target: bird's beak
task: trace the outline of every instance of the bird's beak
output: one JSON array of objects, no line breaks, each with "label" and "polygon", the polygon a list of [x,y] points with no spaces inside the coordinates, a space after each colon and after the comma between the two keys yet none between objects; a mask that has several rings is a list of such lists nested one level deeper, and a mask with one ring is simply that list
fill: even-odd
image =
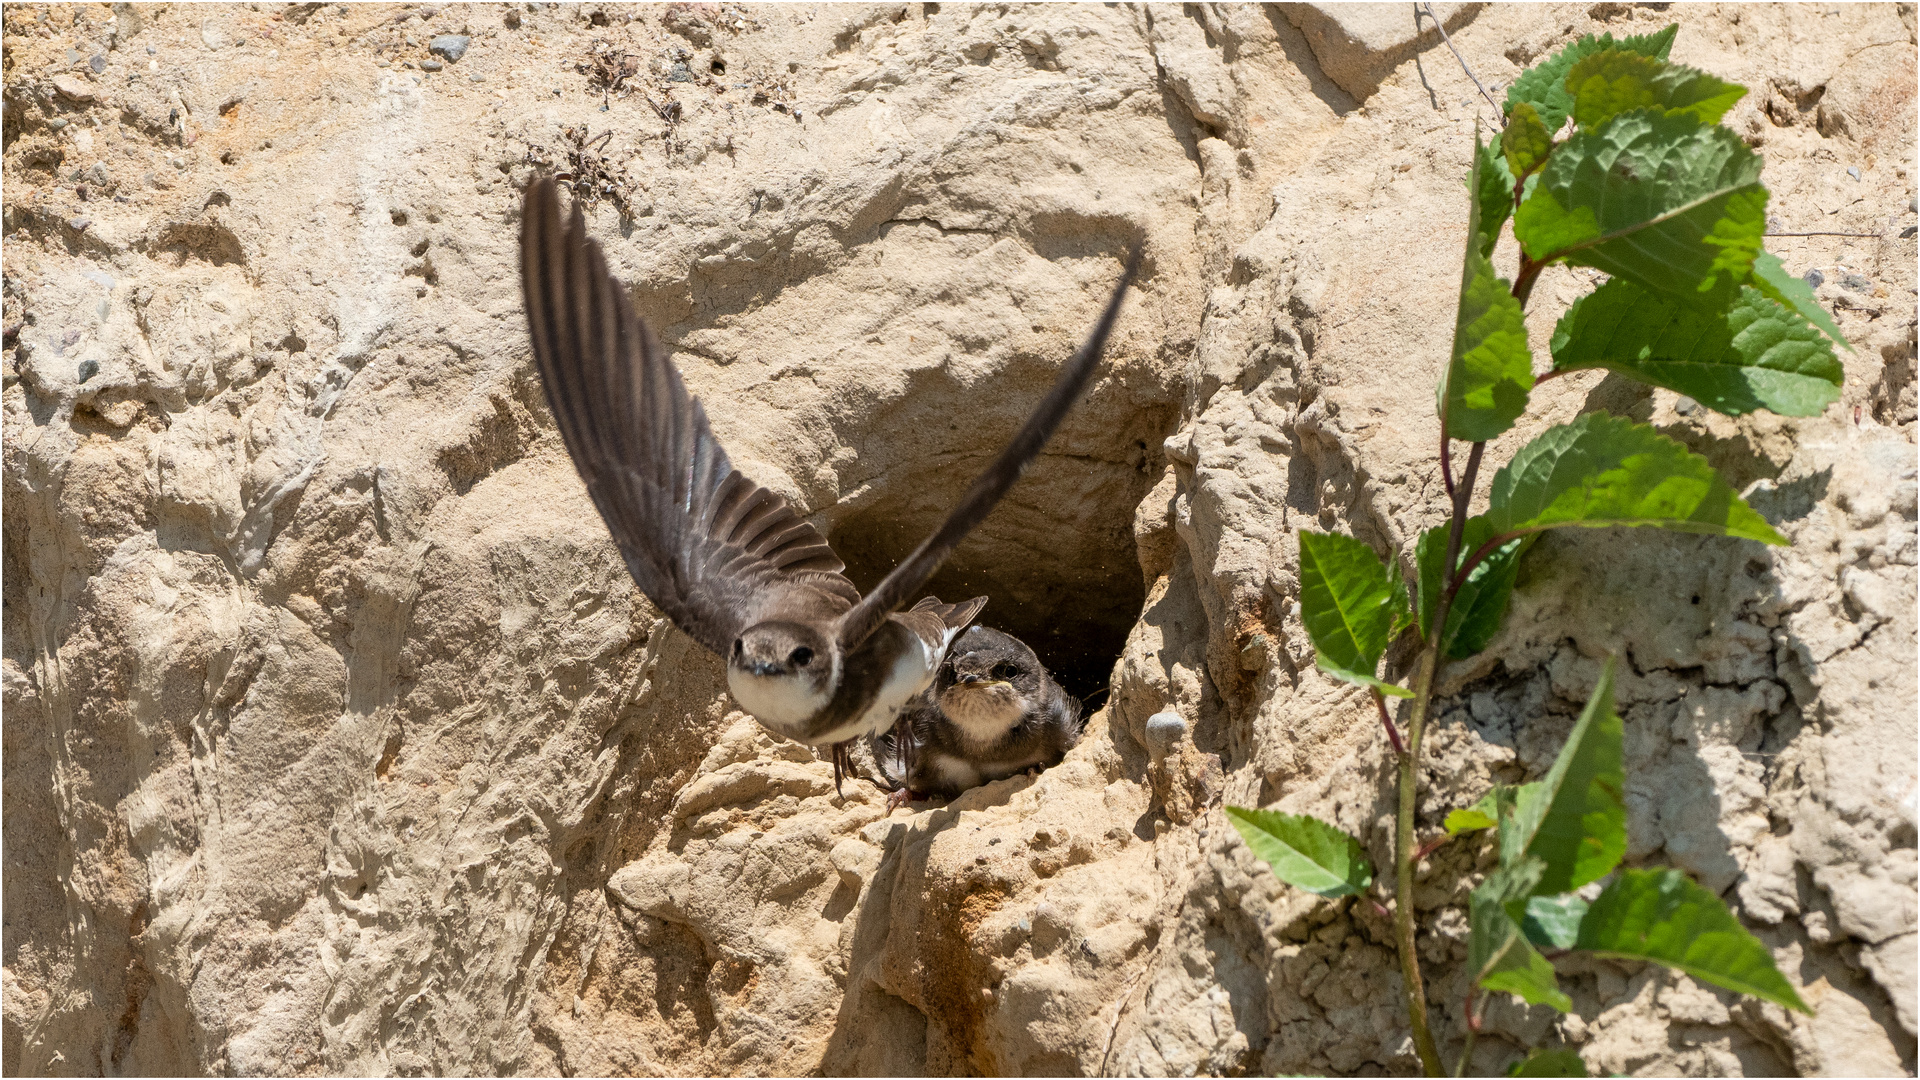
[{"label": "bird's beak", "polygon": [[781,674],[783,670],[778,663],[769,661],[754,661],[745,665],[745,670],[754,675],[763,677]]},{"label": "bird's beak", "polygon": [[986,689],[991,687],[1009,685],[1004,681],[990,679],[986,676],[977,674],[967,674],[958,676],[957,685],[961,687]]}]

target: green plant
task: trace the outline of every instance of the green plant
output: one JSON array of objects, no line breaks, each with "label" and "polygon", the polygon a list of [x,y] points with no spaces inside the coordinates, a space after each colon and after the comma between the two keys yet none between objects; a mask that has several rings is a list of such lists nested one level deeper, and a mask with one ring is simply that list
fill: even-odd
[{"label": "green plant", "polygon": [[[1501,626],[1521,559],[1542,531],[1565,527],[1650,526],[1782,545],[1786,541],[1700,457],[1647,425],[1592,413],[1540,433],[1493,476],[1485,513],[1468,514],[1487,442],[1515,426],[1537,382],[1597,367],[1690,396],[1721,413],[1817,414],[1837,398],[1843,373],[1832,346],[1846,343],[1808,288],[1762,248],[1767,197],[1757,156],[1718,121],[1745,89],[1666,59],[1678,28],[1643,37],[1586,36],[1516,79],[1508,94],[1503,135],[1491,145],[1477,137],[1469,185],[1469,226],[1451,360],[1439,384],[1440,463],[1452,513],[1415,542],[1412,601],[1398,572],[1359,540],[1301,533],[1301,616],[1325,673],[1370,688],[1398,760],[1393,921],[1415,1051],[1427,1075],[1443,1075],[1415,945],[1413,890],[1418,758],[1441,665],[1479,653]],[[1720,899],[1673,869],[1617,869],[1626,848],[1621,722],[1613,710],[1611,660],[1566,745],[1543,781],[1495,790],[1474,806],[1449,814],[1446,836],[1495,829],[1500,863],[1470,894],[1470,985],[1464,1071],[1488,991],[1569,1010],[1549,957],[1573,949],[1662,963],[1714,984],[1804,1011],[1806,1006]],[[1373,873],[1357,840],[1316,819],[1229,807],[1229,819],[1281,879],[1330,897],[1365,891]],[[1536,379],[1523,316],[1539,272],[1555,263],[1597,268],[1609,278],[1561,317],[1551,338],[1552,367]],[[1406,687],[1377,674],[1389,644],[1411,631],[1418,647]],[[1577,1054],[1560,1050],[1528,1057],[1513,1075],[1585,1075]],[[1514,280],[1500,279],[1490,257],[1509,220],[1520,252]],[[1386,710],[1386,695],[1404,698],[1404,736]],[[1470,445],[1457,480],[1450,451],[1456,440]],[[1591,902],[1576,891],[1608,879]]]}]

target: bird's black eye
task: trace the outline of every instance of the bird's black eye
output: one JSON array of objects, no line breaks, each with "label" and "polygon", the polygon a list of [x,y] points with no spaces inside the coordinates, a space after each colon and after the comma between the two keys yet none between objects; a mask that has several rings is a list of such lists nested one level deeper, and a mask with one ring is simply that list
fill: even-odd
[{"label": "bird's black eye", "polygon": [[743,655],[743,639],[736,639],[733,645],[732,652],[733,656],[737,658]]},{"label": "bird's black eye", "polygon": [[799,667],[807,666],[813,657],[813,651],[806,647],[801,647],[792,651],[789,656],[789,662],[792,666]]},{"label": "bird's black eye", "polygon": [[1003,662],[994,666],[992,670],[992,676],[997,679],[1005,681],[1010,681],[1022,673],[1013,663]]}]

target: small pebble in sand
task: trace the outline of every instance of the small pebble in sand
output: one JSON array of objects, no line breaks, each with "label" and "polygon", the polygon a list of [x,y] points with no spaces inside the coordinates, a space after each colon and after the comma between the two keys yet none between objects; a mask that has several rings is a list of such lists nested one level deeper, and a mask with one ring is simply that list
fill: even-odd
[{"label": "small pebble in sand", "polygon": [[464,35],[452,34],[445,34],[433,37],[429,44],[429,51],[443,57],[449,62],[457,62],[463,57],[469,46],[470,38]]}]

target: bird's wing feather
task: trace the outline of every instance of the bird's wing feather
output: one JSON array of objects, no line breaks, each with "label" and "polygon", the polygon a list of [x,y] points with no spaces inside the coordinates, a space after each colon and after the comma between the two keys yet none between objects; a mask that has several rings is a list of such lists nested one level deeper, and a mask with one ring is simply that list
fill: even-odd
[{"label": "bird's wing feather", "polygon": [[914,593],[920,591],[957,544],[992,510],[1050,438],[1089,381],[1117,317],[1127,289],[1140,264],[1142,252],[1136,248],[1091,335],[1064,368],[1058,380],[1005,449],[973,483],[939,528],[841,619],[837,631],[842,651],[854,650]]},{"label": "bird's wing feather", "polygon": [[568,450],[640,589],[681,629],[708,648],[724,656],[742,629],[796,607],[832,617],[850,608],[860,597],[824,538],[794,513],[787,501],[736,472],[676,369],[635,314],[624,289],[609,271],[597,243],[588,237],[578,203],[564,225],[555,186],[543,178],[528,189],[521,238],[523,288],[529,327],[547,398]]}]

